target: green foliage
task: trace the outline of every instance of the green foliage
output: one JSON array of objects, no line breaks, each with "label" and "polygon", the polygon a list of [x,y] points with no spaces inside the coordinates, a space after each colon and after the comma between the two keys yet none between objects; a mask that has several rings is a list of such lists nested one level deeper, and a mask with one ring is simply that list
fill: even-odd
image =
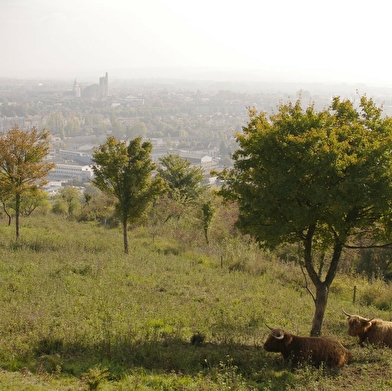
[{"label": "green foliage", "polygon": [[35,211],[45,214],[51,210],[51,206],[48,193],[41,189],[37,187],[32,187],[26,194],[21,201],[20,209],[21,215],[27,217],[31,215]]},{"label": "green foliage", "polygon": [[[36,186],[33,186],[27,190],[24,195],[20,202],[20,215],[24,217],[28,217],[34,212],[43,214],[47,214],[51,210],[52,206],[50,202],[48,193],[41,189]],[[15,204],[15,197],[11,197],[9,194],[8,198],[3,198],[2,202],[3,204],[3,211],[11,218],[14,212]]]},{"label": "green foliage", "polygon": [[53,212],[64,216],[71,219],[77,217],[81,210],[81,199],[82,195],[80,190],[78,188],[71,186],[65,186],[59,190],[58,194],[55,196],[54,201],[52,208]]},{"label": "green foliage", "polygon": [[373,279],[371,285],[364,280],[361,285],[358,289],[358,300],[361,305],[366,306],[374,307],[379,310],[388,311],[392,311],[392,286],[382,280],[378,279]]},{"label": "green foliage", "polygon": [[112,135],[118,139],[124,138],[125,132],[120,121],[119,121],[113,111],[110,115],[110,121],[112,129]]},{"label": "green foliage", "polygon": [[146,137],[147,132],[147,128],[145,123],[140,121],[136,121],[132,126],[128,127],[126,131],[126,135],[127,137],[132,139],[136,137]]},{"label": "green foliage", "polygon": [[63,140],[65,136],[64,131],[65,120],[62,113],[59,111],[53,111],[47,116],[45,125],[46,127],[52,135],[60,135],[60,136]]},{"label": "green foliage", "polygon": [[157,170],[160,177],[168,184],[169,190],[169,197],[173,199],[178,200],[185,204],[194,201],[199,197],[203,190],[201,183],[204,178],[204,173],[201,167],[192,166],[190,162],[186,159],[182,158],[178,155],[173,154],[169,154],[159,159],[160,165]]},{"label": "green foliage", "polygon": [[78,218],[81,221],[95,221],[105,226],[112,227],[118,226],[119,222],[118,216],[116,216],[115,209],[115,205],[116,201],[115,197],[107,194],[100,191],[94,187],[95,191],[93,191],[88,187],[84,193],[84,204],[82,208],[81,212]]},{"label": "green foliage", "polygon": [[91,368],[84,374],[83,375],[83,380],[84,382],[87,386],[89,391],[97,391],[100,387],[101,386],[103,381],[108,378],[109,375],[108,368],[101,368],[99,364],[93,368]]},{"label": "green foliage", "polygon": [[213,204],[211,200],[208,200],[202,204],[202,218],[203,228],[207,244],[209,244],[208,231],[212,221],[215,211]]},{"label": "green foliage", "polygon": [[55,164],[43,161],[49,152],[50,146],[49,137],[50,135],[48,131],[39,132],[36,128],[30,130],[24,131],[15,126],[0,137],[0,199],[4,203],[10,199],[14,200],[15,220],[15,227],[16,237],[18,240],[20,233],[20,226],[19,219],[22,212],[23,212],[21,203],[24,197],[31,198],[34,192],[38,195],[37,187],[46,183],[46,177]]},{"label": "green foliage", "polygon": [[239,149],[233,153],[234,168],[219,174],[224,183],[220,193],[225,199],[238,201],[239,210],[238,225],[242,232],[250,235],[266,248],[274,248],[283,243],[290,243],[299,245],[303,265],[316,289],[315,300],[315,313],[311,332],[313,336],[320,333],[327,301],[329,288],[336,274],[344,245],[359,245],[364,239],[384,242],[389,240],[392,199],[388,195],[392,186],[392,118],[382,116],[382,110],[376,106],[372,100],[362,95],[358,107],[350,101],[335,97],[328,108],[316,112],[313,104],[304,109],[299,102],[278,105],[278,112],[267,117],[266,113],[258,113],[253,109],[249,109],[249,123],[237,137]]},{"label": "green foliage", "polygon": [[118,215],[122,221],[124,242],[124,251],[128,254],[128,249],[127,226],[129,221],[134,222],[140,218],[158,195],[163,191],[163,182],[158,178],[152,179],[151,175],[155,166],[151,159],[151,154],[152,146],[150,142],[142,142],[141,137],[131,140],[127,146],[125,142],[118,141],[115,137],[110,136],[105,143],[95,150],[93,157],[93,161],[97,164],[93,168],[95,176],[92,183],[99,189],[117,199],[116,208]]},{"label": "green foliage", "polygon": [[357,273],[365,273],[369,279],[374,278],[378,278],[382,279],[391,280],[392,278],[392,256],[391,249],[388,247],[384,248],[376,248],[362,249],[360,255],[356,259],[355,265]]},{"label": "green foliage", "polygon": [[[348,336],[343,308],[352,313],[352,287],[358,285],[358,300],[354,311],[365,316],[379,316],[387,319],[390,311],[361,305],[364,294],[373,288],[379,297],[388,298],[388,284],[379,280],[372,281],[348,275],[338,275],[331,287],[331,308],[327,309],[324,333],[340,339],[353,353],[353,362],[337,372],[305,366],[294,371],[282,361],[280,355],[263,351],[262,346],[269,332],[264,323],[302,335],[307,334],[312,312],[312,300],[305,290],[303,276],[296,262],[281,261],[271,252],[266,252],[251,241],[236,235],[228,237],[216,247],[205,246],[203,231],[199,230],[198,245],[188,242],[179,246],[172,238],[172,232],[162,231],[153,243],[143,227],[132,230],[133,262],[117,247],[118,229],[106,229],[100,225],[64,220],[54,215],[49,218],[34,213],[27,221],[23,240],[13,244],[11,228],[0,224],[0,305],[2,309],[0,320],[0,387],[11,391],[23,389],[48,390],[90,389],[113,390],[271,390],[339,390],[351,384],[362,390],[387,390],[391,383],[392,358],[390,349],[360,348],[353,337]],[[242,263],[243,269],[230,270],[233,263]],[[221,223],[223,210],[217,209],[216,219]],[[214,238],[214,223],[210,231]],[[184,225],[183,230],[194,230]]]},{"label": "green foliage", "polygon": [[79,135],[81,132],[80,120],[79,119],[75,113],[69,112],[71,113],[68,113],[66,118],[65,121],[65,125],[63,131],[64,132],[59,134],[65,134],[65,136],[69,137],[73,137]]},{"label": "green foliage", "polygon": [[[390,172],[391,164],[390,156],[392,123],[389,118],[382,119],[380,112],[371,100],[362,97],[359,112],[355,109],[352,103],[335,98],[331,107],[319,112],[315,111],[312,105],[303,111],[300,101],[279,106],[279,112],[268,119],[264,113],[258,114],[253,110],[249,111],[250,120],[243,134],[236,134],[240,147],[234,154],[235,168],[223,173],[220,177],[227,182],[221,192],[226,198],[240,200],[240,214],[238,224],[242,230],[253,235],[261,242],[271,246],[287,241],[298,242],[313,224],[317,227],[314,235],[320,238],[320,245],[325,247],[334,242],[334,233],[343,241],[358,228],[374,226],[389,210],[389,198],[385,197],[391,184]],[[369,206],[372,211],[367,213]]]}]

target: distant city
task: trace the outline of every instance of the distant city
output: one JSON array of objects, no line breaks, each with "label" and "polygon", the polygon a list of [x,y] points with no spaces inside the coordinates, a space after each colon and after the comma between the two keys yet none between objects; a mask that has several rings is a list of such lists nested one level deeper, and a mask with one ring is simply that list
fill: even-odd
[{"label": "distant city", "polygon": [[392,115],[392,89],[359,85],[337,84],[270,83],[266,82],[171,79],[117,79],[110,81],[108,72],[96,78],[97,83],[86,82],[76,77],[72,80],[38,79],[18,79],[0,78],[0,132],[6,132],[15,125],[22,129],[36,128],[49,130],[52,136],[52,149],[48,158],[57,164],[49,177],[50,185],[47,190],[54,193],[57,188],[71,182],[89,183],[93,175],[91,167],[93,150],[107,139],[107,135],[113,135],[118,139],[126,141],[140,136],[153,143],[152,157],[154,161],[169,153],[174,153],[205,169],[205,183],[215,183],[209,172],[214,169],[220,170],[232,164],[230,156],[236,148],[235,134],[248,122],[248,107],[254,107],[259,111],[272,113],[280,102],[301,99],[305,105],[313,102],[317,110],[326,107],[336,95],[356,101],[365,93],[383,107],[385,115]]}]

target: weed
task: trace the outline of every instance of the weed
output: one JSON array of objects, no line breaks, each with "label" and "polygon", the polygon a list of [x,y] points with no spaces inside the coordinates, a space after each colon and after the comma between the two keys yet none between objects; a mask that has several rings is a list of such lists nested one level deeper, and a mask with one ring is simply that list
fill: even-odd
[{"label": "weed", "polygon": [[97,391],[104,381],[109,377],[109,373],[108,368],[101,368],[101,365],[97,365],[92,368],[90,368],[87,372],[82,375],[82,380],[87,386],[89,391]]}]

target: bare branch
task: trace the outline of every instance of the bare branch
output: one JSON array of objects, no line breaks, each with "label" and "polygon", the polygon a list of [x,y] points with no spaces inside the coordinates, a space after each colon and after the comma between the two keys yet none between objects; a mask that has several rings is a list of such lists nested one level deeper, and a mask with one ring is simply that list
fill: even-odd
[{"label": "bare branch", "polygon": [[316,302],[316,298],[314,294],[311,290],[308,285],[308,283],[305,272],[304,273],[303,267],[304,266],[300,265],[301,271],[304,277],[305,281],[305,287],[308,292],[311,296],[314,302]]},{"label": "bare branch", "polygon": [[392,243],[388,243],[380,245],[375,244],[367,245],[353,246],[355,245],[344,245],[345,248],[352,249],[362,249],[379,248],[384,248],[389,249],[387,248],[392,248]]}]

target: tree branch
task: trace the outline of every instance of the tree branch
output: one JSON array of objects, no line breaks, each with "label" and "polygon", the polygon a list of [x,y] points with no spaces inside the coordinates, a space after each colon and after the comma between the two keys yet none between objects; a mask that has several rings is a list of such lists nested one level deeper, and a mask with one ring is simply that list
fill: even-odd
[{"label": "tree branch", "polygon": [[392,242],[390,243],[388,243],[380,245],[375,244],[371,245],[362,245],[358,246],[350,245],[344,245],[345,248],[352,249],[362,249],[379,248],[392,248]]},{"label": "tree branch", "polygon": [[305,287],[308,292],[311,296],[314,302],[316,302],[316,298],[314,294],[311,290],[308,285],[308,283],[305,272],[304,273],[303,267],[304,266],[300,265],[301,271],[304,277],[305,283]]}]

